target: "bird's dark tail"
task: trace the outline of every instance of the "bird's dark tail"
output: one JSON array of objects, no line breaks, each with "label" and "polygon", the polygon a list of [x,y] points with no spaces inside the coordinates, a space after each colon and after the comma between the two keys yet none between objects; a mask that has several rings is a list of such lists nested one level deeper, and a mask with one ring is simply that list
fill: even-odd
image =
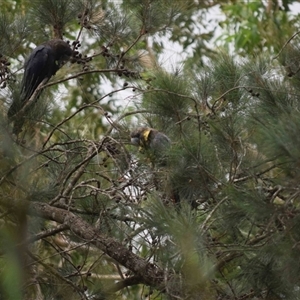
[{"label": "bird's dark tail", "polygon": [[20,111],[24,105],[24,97],[22,92],[20,97],[19,95],[15,97],[14,97],[13,101],[9,109],[8,110],[7,115],[8,119],[8,123],[12,123],[13,121],[13,133],[17,135],[22,131],[22,127],[24,124],[25,120],[23,116],[19,116],[17,115]]},{"label": "bird's dark tail", "polygon": [[14,100],[10,107],[7,113],[7,116],[10,123],[12,121],[12,117],[20,110],[20,104],[15,101]]}]

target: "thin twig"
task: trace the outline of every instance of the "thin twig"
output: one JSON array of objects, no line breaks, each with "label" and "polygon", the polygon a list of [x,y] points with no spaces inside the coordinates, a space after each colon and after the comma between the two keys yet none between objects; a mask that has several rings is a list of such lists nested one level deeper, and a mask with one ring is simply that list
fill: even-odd
[{"label": "thin twig", "polygon": [[63,193],[59,193],[57,197],[54,198],[50,203],[50,205],[55,203],[57,201],[62,198],[66,198],[71,192],[76,183],[79,179],[83,173],[86,167],[89,163],[92,157],[93,158],[99,151],[99,150],[102,146],[105,139],[104,139],[101,144],[96,147],[96,151],[94,147],[89,147],[86,157],[86,158],[73,168],[66,177],[62,185],[62,190],[63,190],[68,180],[71,176],[74,173],[73,177],[68,184]]},{"label": "thin twig", "polygon": [[39,233],[27,239],[28,240],[24,243],[27,244],[32,243],[44,238],[54,235],[67,229],[68,229],[68,225],[64,224],[60,224],[53,229],[49,229]]},{"label": "thin twig", "polygon": [[288,44],[292,41],[291,40],[295,38],[295,35],[296,37],[299,33],[300,35],[300,31],[298,31],[290,37],[280,50],[278,54],[274,57],[271,59],[274,60],[280,55],[283,50],[287,45]]},{"label": "thin twig", "polygon": [[215,212],[220,206],[222,204],[227,200],[228,200],[228,199],[227,195],[226,197],[219,201],[213,209],[212,209],[203,223],[201,227],[201,230],[205,231],[207,230],[206,226],[209,221],[210,220],[212,216]]}]

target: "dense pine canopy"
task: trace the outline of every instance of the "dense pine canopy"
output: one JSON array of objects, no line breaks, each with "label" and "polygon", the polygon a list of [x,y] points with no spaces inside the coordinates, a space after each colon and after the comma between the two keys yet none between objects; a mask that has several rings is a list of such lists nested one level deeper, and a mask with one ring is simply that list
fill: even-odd
[{"label": "dense pine canopy", "polygon": [[[135,0],[111,1],[87,0],[1,0],[0,16],[0,299],[16,300],[115,299],[212,299],[300,299],[300,212],[298,204],[300,200],[300,136],[300,101],[299,18],[294,12],[295,1],[195,1]],[[12,103],[20,101],[24,62],[35,47],[54,38],[68,41],[74,54],[42,88],[24,112],[22,132],[15,134],[7,113]],[[167,141],[162,164],[156,158],[158,146],[153,152],[131,145],[131,133],[139,127],[154,128]],[[169,41],[182,52],[186,60],[170,66],[163,62]],[[216,23],[210,9],[218,9],[223,19]]]}]

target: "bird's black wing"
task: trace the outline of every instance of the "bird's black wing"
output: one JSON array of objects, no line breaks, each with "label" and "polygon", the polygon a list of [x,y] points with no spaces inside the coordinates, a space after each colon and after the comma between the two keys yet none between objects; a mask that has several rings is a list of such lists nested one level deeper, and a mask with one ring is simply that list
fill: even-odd
[{"label": "bird's black wing", "polygon": [[25,69],[22,84],[22,102],[26,102],[32,95],[41,82],[45,79],[49,79],[57,70],[57,66],[55,62],[55,56],[52,49],[49,45],[41,45],[36,48],[32,52],[25,64]]},{"label": "bird's black wing", "polygon": [[149,137],[150,141],[150,148],[158,154],[163,154],[160,152],[164,152],[168,150],[171,144],[171,140],[164,134],[160,132],[153,130],[150,133]]},{"label": "bird's black wing", "polygon": [[24,105],[30,98],[38,86],[45,78],[49,79],[52,75],[51,74],[56,72],[55,67],[56,69],[55,57],[52,48],[48,45],[41,45],[34,49],[25,63],[24,68],[24,73],[21,85],[21,95],[20,99],[16,99],[12,104],[8,111],[8,118],[10,118],[16,114]]},{"label": "bird's black wing", "polygon": [[[73,52],[68,43],[58,39],[53,39],[35,48],[24,65],[24,73],[23,77],[20,97],[14,100],[7,113],[9,121],[23,108],[42,82],[47,82],[57,71],[64,62],[69,59]],[[14,126],[13,131],[17,136],[21,131],[25,120],[24,113],[18,116],[18,119],[14,120]],[[33,100],[37,100],[41,91],[39,91]]]}]

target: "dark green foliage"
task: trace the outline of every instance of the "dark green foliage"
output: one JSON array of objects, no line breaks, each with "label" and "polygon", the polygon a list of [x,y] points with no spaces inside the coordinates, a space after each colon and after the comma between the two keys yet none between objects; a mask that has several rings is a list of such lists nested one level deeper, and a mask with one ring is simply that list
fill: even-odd
[{"label": "dark green foliage", "polygon": [[[64,28],[66,24],[72,20],[74,20],[74,16],[76,16],[79,12],[84,11],[84,6],[80,0],[46,0],[42,2],[38,0],[34,0],[32,4],[32,15],[36,22],[42,25],[41,27],[49,30],[49,28],[53,27],[55,34],[55,38],[62,38]],[[45,25],[51,27],[45,27]],[[79,6],[81,3],[81,7]]]},{"label": "dark green foliage", "polygon": [[29,36],[30,32],[30,25],[28,21],[27,17],[19,16],[15,18],[6,14],[2,13],[0,16],[0,54],[11,57],[14,53],[18,53],[18,52],[23,46],[25,39]]},{"label": "dark green foliage", "polygon": [[[211,37],[211,32],[196,31],[203,25],[201,18],[207,13],[200,10],[216,3],[211,1],[99,1],[17,0],[25,6],[16,6],[15,15],[23,14],[21,19],[4,15],[0,18],[1,41],[0,52],[5,57],[0,66],[6,72],[2,77],[0,137],[0,267],[0,298],[19,300],[46,299],[148,299],[171,300],[175,299],[206,300],[232,299],[237,300],[251,299],[290,300],[299,299],[300,187],[299,154],[299,51],[297,34],[285,45],[281,43],[282,50],[277,58],[269,53],[253,58],[251,53],[245,60],[219,50],[209,62],[200,55],[208,52],[204,42]],[[38,103],[28,116],[23,132],[17,137],[13,134],[5,116],[10,102],[20,98],[21,65],[34,46],[47,40],[49,36],[69,39],[73,50],[77,51],[69,63],[59,70],[45,88]],[[282,1],[285,11],[279,11],[275,1],[267,16],[263,3],[218,1],[224,11],[235,20],[238,37],[236,44],[248,49],[276,49],[291,27],[284,27],[277,41],[267,40],[267,31],[262,35],[261,27],[269,20],[269,29],[286,20],[287,1]],[[167,145],[163,163],[153,163],[152,155],[130,144],[132,129],[143,126],[151,127],[162,133]],[[183,69],[169,72],[157,64],[165,41],[159,41],[160,35],[180,42],[184,48],[195,47]],[[250,12],[255,12],[249,20],[241,18]],[[149,59],[147,65],[141,58]]]},{"label": "dark green foliage", "polygon": [[[221,178],[219,178],[216,156],[216,153],[210,139],[205,136],[206,135],[196,133],[196,135],[188,134],[181,138],[170,154],[170,162],[172,170],[172,181],[181,196],[187,201],[192,202],[200,198],[208,200],[211,196],[212,191],[213,191]],[[215,157],[215,161],[213,164],[212,162]]]},{"label": "dark green foliage", "polygon": [[[181,122],[187,115],[188,109],[193,103],[193,99],[190,98],[188,88],[182,75],[178,74],[169,74],[163,71],[160,71],[154,74],[154,78],[151,82],[149,91],[144,94],[142,106],[151,113],[148,121],[150,126],[157,127],[168,134],[168,130],[176,130],[178,134],[182,134],[182,127]],[[170,136],[171,140],[172,136]]]}]

